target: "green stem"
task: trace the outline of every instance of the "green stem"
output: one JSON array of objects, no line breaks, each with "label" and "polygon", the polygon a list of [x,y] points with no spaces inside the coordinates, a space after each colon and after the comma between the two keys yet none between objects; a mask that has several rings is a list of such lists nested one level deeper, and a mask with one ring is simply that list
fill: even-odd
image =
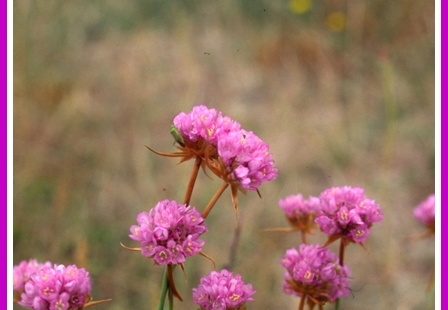
[{"label": "green stem", "polygon": [[[167,292],[168,290],[168,284],[167,273],[168,267],[166,267],[163,275],[163,279],[161,288],[161,292],[159,302],[157,309],[158,310],[163,310]],[[171,297],[171,301],[172,303],[172,299]]]},{"label": "green stem", "polygon": [[169,310],[173,310],[174,309],[173,302],[173,293],[171,289],[169,289],[168,292],[169,309]]},{"label": "green stem", "polygon": [[335,310],[339,310],[339,300],[340,302],[339,297],[337,300],[336,298],[335,306]]}]

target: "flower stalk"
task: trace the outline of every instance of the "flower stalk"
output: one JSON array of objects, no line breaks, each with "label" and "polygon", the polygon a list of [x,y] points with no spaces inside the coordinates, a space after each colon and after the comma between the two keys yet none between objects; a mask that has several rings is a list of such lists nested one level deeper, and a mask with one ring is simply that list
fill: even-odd
[{"label": "flower stalk", "polygon": [[200,157],[196,157],[196,158],[190,178],[186,191],[184,199],[184,203],[188,205],[190,204],[190,199],[191,201],[192,194],[197,176],[202,163],[202,159]]},{"label": "flower stalk", "polygon": [[201,215],[204,219],[206,218],[218,200],[222,194],[227,188],[229,185],[228,183],[224,182],[223,182],[213,196],[203,211]]},{"label": "flower stalk", "polygon": [[163,310],[168,289],[168,277],[167,279],[168,266],[166,266],[163,275],[163,280],[162,282],[160,296],[158,306],[157,305],[157,310]]}]

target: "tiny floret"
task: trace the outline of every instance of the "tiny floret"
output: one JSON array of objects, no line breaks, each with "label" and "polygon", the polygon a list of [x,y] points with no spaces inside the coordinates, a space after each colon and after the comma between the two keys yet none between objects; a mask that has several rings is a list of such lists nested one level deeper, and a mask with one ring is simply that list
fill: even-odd
[{"label": "tiny floret", "polygon": [[193,207],[173,201],[167,200],[162,200],[148,212],[144,211],[137,215],[137,219],[138,225],[131,226],[130,231],[130,238],[138,241],[141,245],[141,252],[144,256],[153,258],[157,264],[161,265],[172,264],[180,264],[185,262],[186,258],[200,252],[204,244],[203,240],[199,239],[200,235],[206,232],[207,228],[199,212]]},{"label": "tiny floret", "polygon": [[253,300],[253,296],[255,293],[251,284],[247,284],[244,282],[239,274],[232,274],[229,270],[224,269],[220,271],[213,271],[208,275],[202,278],[201,278],[199,286],[193,289],[193,299],[196,304],[199,305],[201,310],[230,310],[245,309],[245,302]]}]

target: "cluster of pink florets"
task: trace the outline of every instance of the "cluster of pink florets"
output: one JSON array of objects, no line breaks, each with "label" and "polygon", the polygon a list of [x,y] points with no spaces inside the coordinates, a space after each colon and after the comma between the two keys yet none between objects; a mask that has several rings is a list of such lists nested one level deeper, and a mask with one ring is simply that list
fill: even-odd
[{"label": "cluster of pink florets", "polygon": [[179,264],[185,262],[186,258],[200,252],[205,242],[199,238],[207,229],[204,220],[195,208],[175,201],[163,200],[148,212],[144,211],[138,214],[137,219],[138,225],[133,225],[130,229],[131,233],[129,236],[141,244],[141,252],[144,256],[154,258],[155,262],[160,265],[171,264]]},{"label": "cluster of pink florets", "polygon": [[435,218],[435,195],[431,193],[426,199],[421,202],[414,208],[413,213],[416,219],[420,221],[422,223],[428,226],[434,226]]},{"label": "cluster of pink florets", "polygon": [[36,310],[69,310],[82,309],[90,299],[91,284],[88,272],[83,268],[79,268],[74,265],[65,266],[63,265],[53,265],[48,262],[40,264],[34,259],[27,261],[23,261],[18,265],[14,267],[13,275],[14,277],[14,290],[20,294],[20,298],[17,304]]},{"label": "cluster of pink florets", "polygon": [[340,266],[338,257],[327,248],[316,244],[311,245],[307,244],[301,244],[299,249],[293,248],[287,250],[280,263],[286,270],[283,289],[286,294],[301,296],[310,296],[321,303],[332,302],[338,298],[349,295],[349,281],[350,271],[347,266]]},{"label": "cluster of pink florets", "polygon": [[334,187],[327,189],[320,194],[320,212],[315,221],[320,227],[323,232],[331,236],[339,236],[351,242],[358,243],[364,243],[370,234],[370,228],[373,223],[383,220],[383,214],[380,206],[376,204],[374,200],[366,198],[364,194],[364,189],[357,187],[344,186],[342,187]]},{"label": "cluster of pink florets", "polygon": [[225,269],[219,272],[217,271],[213,271],[208,275],[201,278],[199,286],[193,289],[193,299],[196,304],[199,305],[201,310],[215,310],[238,309],[246,309],[241,307],[243,307],[247,301],[253,300],[252,296],[255,294],[251,284],[247,284],[244,282],[239,274],[233,274]]},{"label": "cluster of pink florets", "polygon": [[[194,107],[190,113],[180,113],[174,118],[173,123],[181,136],[186,147],[201,148],[206,149],[205,156],[208,162],[216,160],[223,165],[222,170],[224,170],[219,172],[220,176],[237,184],[242,188],[248,190],[256,190],[263,182],[272,180],[277,177],[277,169],[274,165],[272,155],[269,151],[269,145],[258,137],[253,132],[242,129],[240,124],[216,110],[202,105]],[[217,154],[219,158],[213,158],[207,157],[211,154]]]},{"label": "cluster of pink florets", "polygon": [[[383,214],[380,206],[376,204],[374,200],[365,197],[364,191],[361,187],[342,186],[328,188],[321,193],[319,197],[310,196],[307,200],[300,194],[287,196],[279,200],[279,206],[285,213],[289,221],[293,224],[298,223],[301,219],[312,218],[324,233],[335,238],[343,238],[351,242],[359,243],[363,243],[370,234],[370,229],[373,223],[383,220]],[[307,227],[306,231],[310,231],[311,227]]]}]

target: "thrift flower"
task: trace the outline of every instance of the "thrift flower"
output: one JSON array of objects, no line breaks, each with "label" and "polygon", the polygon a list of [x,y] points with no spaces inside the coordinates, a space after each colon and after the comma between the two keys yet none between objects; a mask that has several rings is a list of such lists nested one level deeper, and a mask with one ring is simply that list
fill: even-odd
[{"label": "thrift flower", "polygon": [[218,142],[218,153],[224,165],[224,176],[229,182],[247,190],[256,190],[263,182],[272,180],[277,177],[277,168],[275,168],[271,153],[269,153],[269,145],[258,137],[252,131],[238,130],[221,136]]},{"label": "thrift flower", "polygon": [[303,198],[302,194],[295,195],[290,195],[280,199],[278,203],[280,207],[285,213],[287,218],[291,225],[304,233],[308,233],[316,226],[314,222],[316,215],[320,209],[320,202],[319,198],[311,196],[307,199]]},{"label": "thrift flower", "polygon": [[[254,190],[258,192],[258,188],[263,182],[275,179],[278,173],[267,144],[252,132],[242,129],[240,124],[213,108],[209,108],[204,105],[194,106],[191,112],[187,113],[181,112],[174,117],[170,130],[179,151],[171,153],[158,152],[148,147],[147,148],[158,155],[180,158],[180,163],[195,158],[195,164],[190,178],[189,185],[184,201],[189,202],[200,166],[203,170],[207,168],[224,181],[214,196],[219,197],[229,185],[235,210],[238,210],[238,191]],[[203,212],[204,218],[208,215],[216,201],[212,201]]]},{"label": "thrift flower", "polygon": [[430,230],[434,232],[435,228],[435,198],[434,194],[428,196],[425,200],[420,203],[414,208],[413,213],[417,220],[418,220],[427,226]]},{"label": "thrift flower", "polygon": [[213,271],[208,275],[202,278],[201,278],[199,286],[193,289],[193,299],[196,304],[199,305],[201,310],[233,310],[246,309],[245,306],[246,301],[253,301],[252,297],[255,293],[251,284],[245,284],[239,274],[235,275],[225,269],[219,272]]},{"label": "thrift flower", "polygon": [[130,238],[138,241],[141,245],[140,251],[144,256],[153,258],[157,264],[161,265],[172,264],[180,264],[185,262],[186,258],[200,252],[204,244],[203,240],[198,237],[207,231],[203,218],[195,208],[185,205],[180,204],[176,201],[162,200],[148,212],[142,212],[137,215],[137,219],[138,225],[131,226],[130,231],[131,231]]},{"label": "thrift flower", "polygon": [[89,273],[83,268],[78,268],[74,265],[65,266],[63,265],[57,265],[51,266],[45,263],[42,268],[31,274],[28,281],[24,284],[24,291],[21,295],[21,299],[17,304],[36,310],[67,310],[82,309],[91,299],[90,295],[91,287]]},{"label": "thrift flower", "polygon": [[200,141],[203,143],[208,143],[216,148],[219,137],[233,131],[238,131],[240,128],[240,124],[226,116],[223,116],[222,113],[213,108],[210,109],[204,105],[194,106],[191,112],[187,114],[182,112],[175,116],[173,120],[174,125],[182,136],[186,145],[192,145]]},{"label": "thrift flower", "polygon": [[277,175],[277,170],[274,166],[274,162],[270,153],[268,144],[258,137],[253,132],[242,130],[240,124],[215,109],[202,105],[194,106],[191,112],[187,113],[181,112],[173,118],[173,125],[178,135],[182,136],[176,139],[182,141],[178,149],[182,152],[164,155],[182,157],[182,161],[197,157],[201,158],[209,169],[219,177],[233,186],[243,190],[256,190],[263,182],[275,179]]},{"label": "thrift flower", "polygon": [[29,280],[31,275],[38,271],[42,268],[47,267],[51,267],[52,265],[50,262],[38,263],[36,259],[30,259],[27,261],[25,260],[20,262],[18,265],[14,266],[13,271],[13,290],[21,294],[24,290],[25,283]]},{"label": "thrift flower", "polygon": [[379,205],[376,204],[374,200],[369,199],[365,197],[363,188],[357,187],[344,186],[342,187],[333,187],[328,189],[321,193],[320,197],[321,205],[321,210],[315,221],[320,227],[322,231],[330,236],[330,242],[340,238],[347,242],[363,243],[370,234],[370,229],[373,223],[383,220],[383,214]]},{"label": "thrift flower", "polygon": [[327,302],[332,302],[339,298],[350,294],[349,283],[350,270],[346,265],[342,266],[339,264],[339,260],[336,255],[327,248],[316,244],[313,245],[303,244],[298,249],[294,248],[287,250],[281,261],[281,265],[286,269],[283,286],[283,290],[285,294],[298,296],[303,298],[307,297],[316,304],[323,304]]}]

